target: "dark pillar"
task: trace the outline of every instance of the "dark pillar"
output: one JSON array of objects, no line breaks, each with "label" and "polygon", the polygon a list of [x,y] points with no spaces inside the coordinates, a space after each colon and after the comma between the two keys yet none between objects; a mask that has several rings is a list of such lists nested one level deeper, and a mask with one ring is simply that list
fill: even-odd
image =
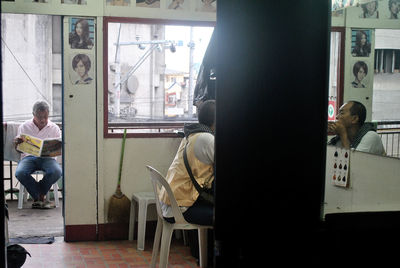
[{"label": "dark pillar", "polygon": [[329,36],[330,6],[329,1],[255,1],[219,0],[217,18],[218,63],[217,68],[216,185],[216,200],[215,227],[217,248],[216,267],[268,267],[264,266],[251,266],[253,262],[263,264],[282,263],[294,264],[319,262],[321,258],[318,232],[320,223],[320,210],[322,205],[325,170]]}]

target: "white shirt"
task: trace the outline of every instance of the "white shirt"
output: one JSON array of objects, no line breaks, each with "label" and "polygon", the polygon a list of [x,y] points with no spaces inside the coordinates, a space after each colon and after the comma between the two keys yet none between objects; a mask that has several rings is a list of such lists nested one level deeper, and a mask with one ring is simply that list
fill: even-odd
[{"label": "white shirt", "polygon": [[[355,150],[374,154],[381,155],[385,155],[385,150],[383,146],[382,141],[379,135],[374,131],[368,131],[363,137],[358,145],[355,149]],[[342,144],[341,140],[339,140],[336,145],[337,146],[341,147],[343,145]]]},{"label": "white shirt", "polygon": [[[25,122],[21,125],[19,126],[17,134],[17,137],[21,135],[22,134],[28,134],[28,135],[42,139],[57,138],[61,138],[61,131],[59,127],[54,123],[49,120],[48,121],[47,125],[40,130],[39,129],[34,123],[32,119]],[[28,155],[28,154],[22,153],[21,158],[21,159]]]},{"label": "white shirt", "polygon": [[356,149],[358,151],[366,152],[379,155],[383,155],[385,154],[385,150],[383,146],[382,141],[379,135],[374,131],[369,131],[364,135]]}]

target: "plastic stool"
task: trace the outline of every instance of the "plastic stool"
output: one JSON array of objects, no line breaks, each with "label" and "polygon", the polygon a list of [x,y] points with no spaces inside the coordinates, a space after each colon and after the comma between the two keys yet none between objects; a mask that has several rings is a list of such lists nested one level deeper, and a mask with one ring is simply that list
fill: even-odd
[{"label": "plastic stool", "polygon": [[136,206],[138,203],[138,226],[137,247],[138,250],[144,250],[145,240],[145,234],[147,215],[147,211],[148,205],[156,203],[154,192],[139,192],[133,194],[131,201],[131,206],[129,226],[129,240],[132,241],[134,235]]},{"label": "plastic stool", "polygon": [[[25,194],[25,187],[21,184],[23,183],[19,183],[20,185],[18,197],[18,209],[22,209],[23,207],[23,203],[25,202],[26,204],[27,200],[28,193]],[[53,189],[54,199],[55,203],[55,207],[59,207],[58,185],[58,183],[57,182],[52,185]],[[49,190],[46,195],[46,199],[49,200],[50,200],[50,190]],[[44,174],[44,172],[40,171],[36,171],[38,172],[32,173],[37,175],[40,174]]]}]

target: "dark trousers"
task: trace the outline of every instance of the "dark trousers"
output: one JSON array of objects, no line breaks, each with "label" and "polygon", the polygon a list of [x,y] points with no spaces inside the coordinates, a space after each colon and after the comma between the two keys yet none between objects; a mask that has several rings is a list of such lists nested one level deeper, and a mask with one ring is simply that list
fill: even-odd
[{"label": "dark trousers", "polygon": [[[213,225],[213,219],[214,209],[213,205],[211,205],[205,202],[198,199],[199,200],[196,200],[194,204],[186,210],[183,214],[184,217],[187,222],[200,225]],[[175,223],[175,221],[173,217],[169,218],[163,217],[166,221],[171,223]]]},{"label": "dark trousers", "polygon": [[[213,225],[214,206],[197,199],[194,204],[183,213],[185,220],[190,223],[201,225]],[[191,251],[191,255],[196,258],[199,259],[198,234],[197,230],[187,230],[188,238],[188,243]],[[213,252],[214,242],[213,229],[208,229],[208,261],[209,267],[213,262]],[[173,217],[169,218],[163,217],[167,222],[174,223],[175,221]]]}]

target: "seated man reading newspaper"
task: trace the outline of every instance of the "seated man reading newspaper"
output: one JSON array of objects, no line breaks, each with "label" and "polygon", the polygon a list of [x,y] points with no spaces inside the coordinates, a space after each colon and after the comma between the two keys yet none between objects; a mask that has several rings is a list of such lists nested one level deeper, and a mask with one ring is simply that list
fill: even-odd
[{"label": "seated man reading newspaper", "polygon": [[[53,208],[54,204],[50,203],[49,200],[45,200],[45,196],[53,184],[61,177],[62,171],[54,156],[59,155],[61,151],[61,131],[59,127],[48,119],[49,111],[49,107],[47,103],[43,101],[37,101],[33,107],[33,118],[20,125],[15,139],[14,139],[16,150],[21,152],[21,159],[18,164],[15,175],[19,182],[23,185],[34,200],[31,208]],[[44,177],[40,181],[36,181],[31,174],[39,170],[45,173]],[[51,148],[48,147],[49,143]],[[46,142],[50,140],[51,142]]]}]

